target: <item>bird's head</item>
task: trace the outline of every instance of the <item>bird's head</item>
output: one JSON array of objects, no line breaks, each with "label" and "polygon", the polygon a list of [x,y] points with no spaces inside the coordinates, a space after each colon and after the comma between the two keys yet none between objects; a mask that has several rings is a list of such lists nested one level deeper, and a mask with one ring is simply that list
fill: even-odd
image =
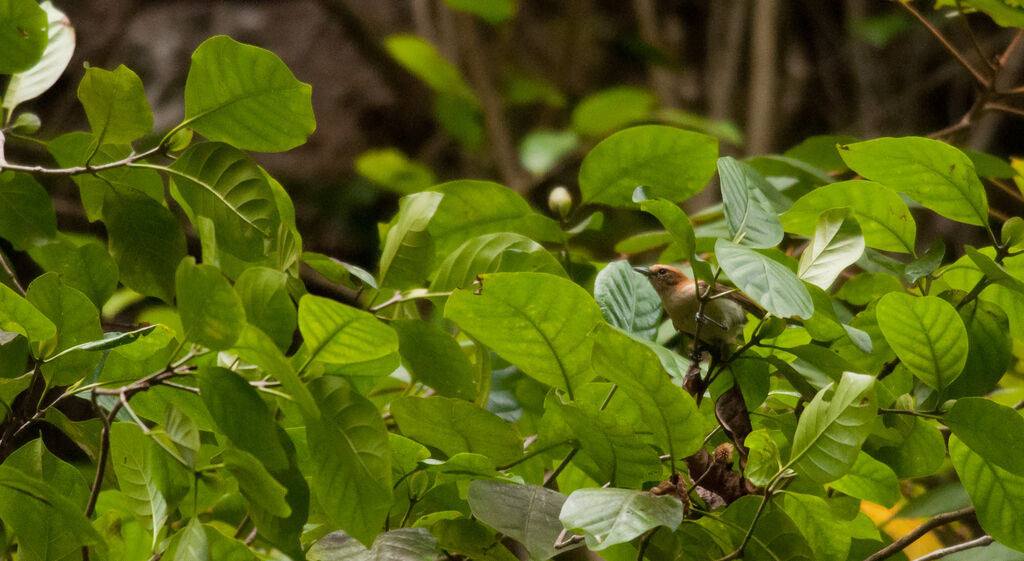
[{"label": "bird's head", "polygon": [[648,267],[633,267],[634,271],[638,272],[646,276],[652,285],[659,294],[664,294],[672,291],[682,286],[692,283],[690,278],[677,268],[667,265],[658,264]]}]

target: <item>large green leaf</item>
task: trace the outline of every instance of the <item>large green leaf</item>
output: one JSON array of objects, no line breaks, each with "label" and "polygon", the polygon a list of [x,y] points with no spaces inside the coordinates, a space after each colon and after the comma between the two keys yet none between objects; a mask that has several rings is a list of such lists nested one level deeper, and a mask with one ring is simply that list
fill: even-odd
[{"label": "large green leaf", "polygon": [[33,0],[0,0],[0,54],[0,74],[13,74],[27,69],[34,65],[43,53],[47,43],[47,13]]},{"label": "large green leaf", "polygon": [[[51,320],[57,328],[57,344],[54,350],[58,353],[90,341],[94,341],[101,338],[103,334],[98,310],[82,292],[64,284],[56,273],[47,273],[36,278],[29,286],[26,292],[26,299]],[[91,374],[101,358],[98,353],[74,352],[57,358],[52,357],[42,368],[42,373],[48,382],[55,385],[68,385]]]},{"label": "large green leaf", "polygon": [[1001,543],[1019,551],[1024,549],[1024,525],[1020,524],[1020,513],[1024,511],[1024,476],[1005,470],[974,451],[954,435],[949,438],[949,456],[962,484],[976,509],[978,520],[983,530]]},{"label": "large green leaf", "polygon": [[982,11],[988,15],[998,24],[1005,27],[1011,27],[1015,28],[1024,27],[1024,10],[1018,5],[1003,1],[995,0],[969,0],[968,5]]},{"label": "large green leaf", "polygon": [[847,209],[835,209],[824,212],[819,219],[812,239],[801,255],[798,272],[800,278],[827,291],[840,273],[859,259],[865,249],[865,241],[858,224]]},{"label": "large green leaf", "polygon": [[9,241],[16,250],[23,251],[46,243],[56,237],[56,215],[47,192],[31,175],[12,172],[2,172],[0,176],[0,237]]},{"label": "large green leaf", "polygon": [[388,432],[376,407],[366,398],[354,391],[350,384],[341,377],[325,376],[312,381],[310,389],[321,411],[320,420],[307,419],[306,433],[310,449],[317,451],[311,455],[313,469],[311,487],[320,505],[334,524],[365,544],[369,544],[382,528],[392,502],[391,471]]},{"label": "large green leaf", "polygon": [[657,102],[653,94],[644,89],[633,86],[617,86],[590,94],[581,100],[571,113],[571,123],[573,130],[584,136],[601,137],[628,125],[648,119]]},{"label": "large green leaf", "polygon": [[235,343],[245,323],[245,312],[241,300],[218,268],[207,264],[196,264],[193,258],[187,258],[182,260],[175,274],[175,281],[178,309],[185,332],[185,338],[213,350],[224,350]]},{"label": "large green leaf", "polygon": [[683,510],[680,500],[670,496],[656,497],[642,491],[612,488],[581,489],[571,493],[562,507],[559,518],[567,529],[583,531],[588,549],[598,551],[616,544],[628,542],[654,527],[665,526],[674,531],[682,522]]},{"label": "large green leaf", "polygon": [[947,218],[984,227],[988,220],[988,206],[986,194],[970,159],[958,149],[939,141],[920,137],[900,138],[882,138],[840,146],[840,155],[850,168],[865,178],[878,182],[904,193],[924,206]]},{"label": "large green leaf", "polygon": [[472,364],[456,340],[448,333],[436,325],[418,320],[398,320],[390,324],[399,336],[399,350],[404,364],[415,380],[435,389],[439,395],[472,401],[477,399],[480,390],[481,376],[477,367]]},{"label": "large green leaf", "polygon": [[752,250],[719,238],[715,245],[715,254],[720,264],[734,284],[748,296],[763,307],[767,311],[778,317],[793,317],[810,318],[813,314],[813,302],[807,289],[796,275],[782,264]]},{"label": "large green leaf", "polygon": [[681,202],[700,191],[714,175],[718,149],[716,139],[699,133],[658,125],[646,125],[626,129],[608,137],[587,154],[581,166],[579,180],[583,203],[598,203],[626,207],[632,206],[632,194],[637,186],[644,186],[651,198],[664,198],[674,202]]},{"label": "large green leaf", "polygon": [[486,181],[460,180],[438,185],[435,189],[444,195],[429,222],[428,231],[435,243],[438,255],[445,255],[455,250],[464,243],[481,235],[499,232],[514,232],[538,241],[561,241],[564,237],[556,221],[534,212],[525,199],[513,190],[499,184]]},{"label": "large green leaf", "polygon": [[444,195],[436,192],[424,192],[403,197],[399,203],[399,211],[388,226],[386,234],[382,234],[383,245],[380,260],[380,285],[393,288],[410,288],[420,286],[427,280],[432,268],[435,251],[435,243],[427,229]]},{"label": "large green leaf", "polygon": [[823,498],[807,494],[787,492],[780,497],[779,504],[781,508],[800,530],[814,554],[816,561],[845,561],[849,552],[851,543],[851,534],[850,523],[839,517],[831,505]]},{"label": "large green leaf", "polygon": [[272,474],[287,469],[288,458],[285,450],[276,438],[276,423],[269,409],[258,393],[244,378],[229,370],[218,367],[203,367],[197,372],[201,397],[216,425],[219,433],[225,435],[234,446],[257,457]]},{"label": "large green leaf", "polygon": [[264,255],[266,241],[276,230],[280,220],[271,186],[263,172],[246,154],[228,144],[214,143],[198,143],[188,149],[167,169],[173,186],[172,193],[201,232],[198,222],[201,217],[210,220],[214,228],[218,248],[243,260],[255,261]]},{"label": "large green leaf", "polygon": [[421,443],[438,449],[450,456],[464,452],[470,452],[485,455],[497,464],[505,464],[519,459],[523,454],[522,440],[515,426],[506,422],[496,415],[463,400],[438,396],[424,398],[404,397],[391,402],[391,412],[404,435]]},{"label": "large green leaf", "polygon": [[29,301],[4,284],[0,283],[0,330],[20,334],[26,337],[32,345],[33,353],[38,359],[50,354],[57,344],[57,329],[54,323],[42,312]]},{"label": "large green leaf", "polygon": [[537,485],[521,485],[481,480],[470,482],[467,498],[472,514],[491,527],[523,544],[534,561],[545,561],[564,549],[555,549],[554,545],[564,529],[559,519],[560,511],[567,497],[562,494]]},{"label": "large green leaf", "polygon": [[933,423],[922,418],[918,418],[902,440],[894,442],[886,442],[887,445],[879,446],[870,437],[864,447],[874,457],[890,468],[899,478],[922,477],[934,474],[943,467],[945,458],[945,441],[942,434]]},{"label": "large green leaf", "polygon": [[118,282],[118,267],[104,246],[99,243],[91,241],[79,245],[61,236],[57,241],[30,249],[29,254],[44,270],[58,273],[65,284],[81,291],[90,299],[97,308],[101,308],[114,293]]},{"label": "large green leaf", "polygon": [[805,409],[799,420],[787,466],[816,482],[823,483],[836,480],[850,470],[856,459],[861,447],[871,430],[871,423],[876,417],[877,402],[874,390],[874,376],[846,372],[826,402],[826,397],[832,387],[823,388]]},{"label": "large green leaf", "polygon": [[95,67],[88,68],[78,88],[78,98],[85,110],[92,132],[95,145],[128,143],[149,134],[153,127],[153,117],[151,108],[146,98],[142,81],[136,74],[124,65],[120,65],[113,72]]},{"label": "large green leaf", "polygon": [[916,224],[906,204],[897,192],[881,184],[863,180],[850,180],[818,187],[798,199],[789,210],[780,216],[786,231],[807,236],[813,236],[820,215],[828,210],[842,208],[852,209],[863,232],[866,245],[877,249],[914,254],[916,231]]},{"label": "large green leaf", "polygon": [[367,361],[384,357],[398,350],[398,337],[394,331],[368,312],[321,297],[307,294],[300,299],[298,309],[298,325],[306,346],[309,350],[309,360],[317,360],[332,364],[347,364]]},{"label": "large green leaf", "polygon": [[776,504],[770,502],[753,525],[761,498],[753,495],[747,495],[732,503],[721,516],[725,523],[705,518],[700,521],[708,520],[703,525],[714,533],[719,540],[727,536],[732,540],[732,547],[736,547],[743,538],[748,528],[753,528],[749,541],[743,551],[743,560],[748,561],[789,561],[802,560],[811,561],[814,557],[814,553],[793,520]]},{"label": "large green leaf", "polygon": [[764,192],[774,189],[752,166],[731,157],[718,158],[718,166],[725,217],[734,241],[750,247],[761,248],[773,247],[783,240],[784,232],[778,216]]},{"label": "large green leaf", "polygon": [[192,518],[186,526],[180,532],[180,539],[177,545],[178,548],[173,561],[211,561],[211,555],[210,546],[206,531],[198,518]]},{"label": "large green leaf", "polygon": [[432,291],[447,291],[459,288],[467,288],[479,275],[498,272],[541,272],[565,276],[565,271],[551,253],[538,243],[522,235],[511,233],[494,233],[474,237],[468,240],[451,253],[440,265],[430,286]]},{"label": "large green leaf", "polygon": [[53,6],[52,2],[48,0],[38,5],[46,11],[48,22],[47,44],[41,58],[32,66],[11,76],[3,97],[2,107],[10,116],[18,104],[33,99],[46,91],[55,84],[69,63],[75,47],[75,34],[65,14]]},{"label": "large green leaf", "polygon": [[1013,341],[1010,333],[1007,313],[1000,307],[986,300],[975,299],[962,307],[959,312],[967,330],[969,349],[963,373],[946,388],[947,397],[978,396],[986,395],[995,388],[1012,363],[1012,351]]},{"label": "large green leaf", "polygon": [[169,516],[169,507],[167,497],[167,490],[161,482],[162,459],[158,456],[159,450],[136,423],[119,423],[112,424],[110,431],[112,466],[117,477],[120,490],[130,502],[135,513],[143,519],[152,533],[152,547],[154,551],[161,538],[162,530]]},{"label": "large green leaf", "polygon": [[194,52],[185,87],[185,124],[210,140],[228,143],[240,149],[267,152],[285,151],[303,144],[316,127],[311,101],[311,86],[297,80],[282,60],[270,51],[257,47],[240,43],[222,35],[205,40]]},{"label": "large green leaf", "polygon": [[830,487],[847,495],[879,504],[888,508],[894,506],[901,497],[899,481],[893,470],[883,463],[862,451],[857,456],[856,460],[847,473],[838,479],[829,483]]},{"label": "large green leaf", "polygon": [[886,340],[904,365],[917,377],[930,387],[941,391],[960,375],[965,365],[968,353],[968,335],[962,319],[951,304],[935,296],[916,297],[903,293],[893,293],[885,294],[879,301],[876,308],[878,323]]},{"label": "large green leaf", "polygon": [[703,432],[694,400],[679,387],[672,384],[656,354],[647,346],[608,326],[602,324],[594,334],[593,366],[597,374],[617,385],[640,408],[644,422],[653,434],[653,441],[658,449],[676,459],[690,455],[699,448],[703,439]]},{"label": "large green leaf", "polygon": [[598,273],[594,288],[594,297],[608,323],[632,335],[649,340],[654,338],[662,313],[662,307],[660,298],[646,278],[634,272],[627,261],[616,261],[608,265]]},{"label": "large green leaf", "polygon": [[[693,227],[689,219],[678,205],[665,199],[659,199],[637,200],[638,192],[634,192],[634,201],[639,203],[642,210],[655,216],[665,228],[684,255],[692,262],[694,261],[695,237]],[[646,197],[646,190],[638,187],[637,191],[641,192]]]},{"label": "large green leaf", "polygon": [[104,223],[107,227],[109,251],[119,268],[121,283],[143,295],[155,296],[169,303],[173,301],[174,291],[174,273],[179,263],[186,255],[186,244],[184,232],[174,215],[164,206],[138,191],[122,189],[107,194],[104,204]]},{"label": "large green leaf", "polygon": [[977,397],[970,397],[957,400],[952,409],[943,416],[943,420],[956,436],[975,453],[983,457],[985,461],[1017,475],[1024,476],[1024,450],[1013,444],[1024,439],[1024,419],[1015,409],[1001,405],[989,399]]},{"label": "large green leaf", "polygon": [[589,334],[601,320],[599,307],[585,290],[568,280],[544,273],[500,273],[483,277],[479,290],[458,290],[450,297],[445,309],[445,316],[534,379],[567,392],[572,396],[574,390],[593,376],[589,363],[592,344]]},{"label": "large green leaf", "polygon": [[246,323],[243,328],[236,342],[230,351],[243,360],[260,367],[266,375],[272,376],[281,382],[283,388],[296,402],[305,416],[316,418],[318,410],[308,389],[302,382],[285,356],[275,345],[268,335],[255,326]]},{"label": "large green leaf", "polygon": [[235,282],[234,289],[241,299],[247,322],[257,326],[272,339],[279,349],[286,350],[291,345],[294,332],[297,326],[297,314],[296,307],[288,293],[287,285],[289,278],[286,273],[265,267],[252,267],[241,274]]}]

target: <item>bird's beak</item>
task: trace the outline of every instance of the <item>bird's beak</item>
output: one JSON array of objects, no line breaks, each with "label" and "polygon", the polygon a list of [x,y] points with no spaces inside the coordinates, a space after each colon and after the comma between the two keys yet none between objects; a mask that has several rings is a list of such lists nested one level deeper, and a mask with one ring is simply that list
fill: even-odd
[{"label": "bird's beak", "polygon": [[633,270],[645,276],[646,277],[650,277],[652,274],[651,270],[647,267],[633,267]]}]

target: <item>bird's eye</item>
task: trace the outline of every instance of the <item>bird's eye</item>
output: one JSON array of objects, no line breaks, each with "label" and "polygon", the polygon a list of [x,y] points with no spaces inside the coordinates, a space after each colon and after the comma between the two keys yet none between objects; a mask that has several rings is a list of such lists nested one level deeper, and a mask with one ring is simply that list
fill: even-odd
[{"label": "bird's eye", "polygon": [[663,277],[667,276],[668,272],[666,269],[660,269],[657,271],[657,275]]}]

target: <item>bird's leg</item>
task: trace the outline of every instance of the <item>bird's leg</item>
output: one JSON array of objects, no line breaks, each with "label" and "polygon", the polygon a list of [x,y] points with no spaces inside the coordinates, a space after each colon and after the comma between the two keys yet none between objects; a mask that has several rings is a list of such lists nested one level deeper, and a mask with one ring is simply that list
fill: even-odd
[{"label": "bird's leg", "polygon": [[729,330],[726,326],[708,315],[701,312],[695,315],[695,320],[701,323],[714,325],[725,331]]}]

